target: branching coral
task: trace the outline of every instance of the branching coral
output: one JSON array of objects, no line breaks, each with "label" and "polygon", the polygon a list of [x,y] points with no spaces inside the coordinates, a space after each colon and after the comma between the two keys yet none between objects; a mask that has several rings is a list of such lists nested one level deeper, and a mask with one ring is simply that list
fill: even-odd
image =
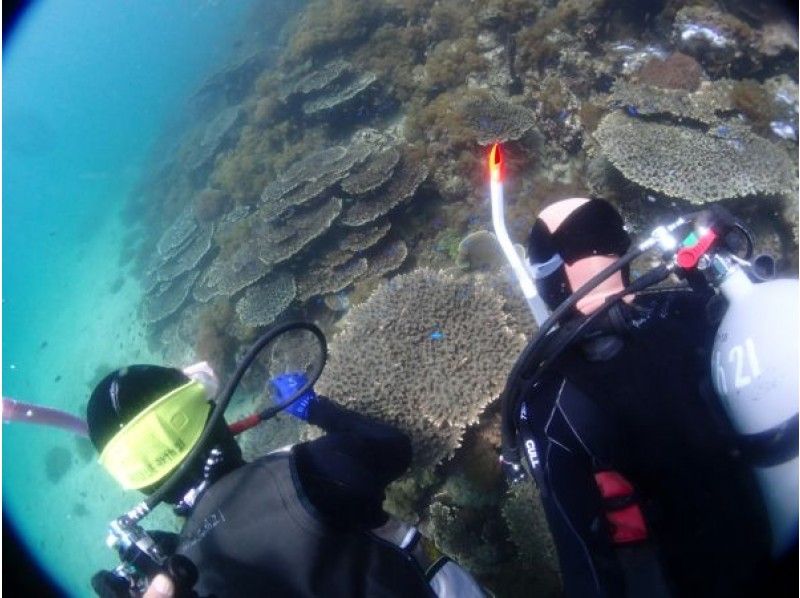
[{"label": "branching coral", "polygon": [[364,277],[374,278],[384,276],[397,270],[402,266],[408,255],[408,249],[406,243],[399,239],[381,246],[374,250],[368,258],[368,267]]},{"label": "branching coral", "polygon": [[205,127],[195,140],[187,157],[188,167],[194,170],[199,170],[212,161],[219,150],[230,138],[234,133],[241,119],[243,113],[239,106],[234,106],[225,109]]},{"label": "branching coral", "polygon": [[327,117],[334,111],[338,112],[347,108],[374,86],[377,81],[377,75],[368,72],[363,74],[344,85],[340,86],[326,94],[303,103],[302,108],[303,112],[306,116]]},{"label": "branching coral", "polygon": [[747,79],[734,82],[730,91],[730,98],[734,108],[743,114],[752,124],[756,131],[763,133],[770,131],[770,121],[778,119],[779,113],[772,95],[757,81]]}]

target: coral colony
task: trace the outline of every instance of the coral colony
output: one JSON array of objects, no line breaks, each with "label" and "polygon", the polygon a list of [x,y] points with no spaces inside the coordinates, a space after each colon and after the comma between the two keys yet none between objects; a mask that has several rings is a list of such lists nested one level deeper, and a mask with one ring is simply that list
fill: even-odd
[{"label": "coral colony", "polygon": [[[509,368],[536,328],[491,232],[485,165],[489,145],[503,141],[506,161],[506,216],[512,238],[522,244],[543,201],[595,193],[619,205],[634,235],[666,215],[712,201],[730,204],[756,232],[757,250],[776,253],[785,272],[797,269],[797,198],[798,54],[795,24],[768,15],[682,2],[631,3],[602,0],[485,0],[314,0],[282,31],[280,44],[240,46],[241,57],[203,83],[187,106],[196,124],[180,139],[177,151],[154,157],[161,167],[144,180],[129,207],[146,227],[131,231],[130,250],[142,289],[141,318],[149,324],[152,344],[171,364],[207,359],[224,378],[256,334],[289,317],[313,318],[330,336],[330,361],[317,390],[363,412],[392,421],[411,435],[415,452],[413,471],[388,491],[386,509],[415,523],[442,548],[459,558],[499,595],[558,595],[559,581],[554,555],[535,490],[506,492],[497,469],[498,434],[495,404]],[[287,367],[305,367],[312,351],[295,339],[264,357],[261,375]],[[257,429],[244,442],[263,448],[278,440]],[[50,469],[53,482],[68,464],[53,454]]]}]

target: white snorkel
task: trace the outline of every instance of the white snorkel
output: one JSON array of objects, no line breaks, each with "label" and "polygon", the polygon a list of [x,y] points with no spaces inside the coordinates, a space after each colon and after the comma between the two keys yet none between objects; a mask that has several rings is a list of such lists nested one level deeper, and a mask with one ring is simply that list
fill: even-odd
[{"label": "white snorkel", "polygon": [[503,169],[503,163],[500,145],[496,143],[492,146],[489,156],[490,185],[492,218],[494,232],[506,258],[513,270],[526,301],[537,324],[541,325],[549,317],[549,311],[546,305],[539,295],[530,273],[516,251],[507,231],[504,214]]}]

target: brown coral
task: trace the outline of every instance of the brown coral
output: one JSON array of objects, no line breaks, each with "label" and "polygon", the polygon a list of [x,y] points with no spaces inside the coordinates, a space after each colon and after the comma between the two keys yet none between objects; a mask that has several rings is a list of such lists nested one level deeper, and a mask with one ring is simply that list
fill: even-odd
[{"label": "brown coral", "polygon": [[451,455],[459,445],[464,428],[475,421],[489,402],[496,398],[504,382],[507,371],[524,343],[524,338],[508,329],[503,299],[488,286],[478,283],[475,279],[426,269],[420,269],[397,277],[379,287],[366,302],[353,308],[344,319],[342,332],[331,341],[330,361],[318,385],[319,391],[357,409],[395,424],[410,434],[415,451],[415,461],[422,465],[434,464]]},{"label": "brown coral", "polygon": [[638,74],[639,81],[644,84],[669,89],[681,89],[689,91],[697,91],[703,74],[702,67],[694,58],[676,51],[665,59],[654,57],[644,64]]},{"label": "brown coral", "polygon": [[193,211],[195,218],[200,222],[207,223],[217,221],[230,207],[231,202],[229,196],[222,191],[211,188],[206,188],[198,194],[194,202]]}]

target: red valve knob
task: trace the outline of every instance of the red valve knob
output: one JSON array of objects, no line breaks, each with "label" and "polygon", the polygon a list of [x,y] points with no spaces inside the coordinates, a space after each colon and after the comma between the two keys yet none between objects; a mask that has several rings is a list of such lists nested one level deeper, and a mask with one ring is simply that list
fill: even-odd
[{"label": "red valve knob", "polygon": [[678,266],[684,269],[690,269],[696,267],[699,260],[711,246],[717,238],[717,234],[712,230],[708,230],[699,240],[694,246],[680,249],[677,253],[676,259]]}]

